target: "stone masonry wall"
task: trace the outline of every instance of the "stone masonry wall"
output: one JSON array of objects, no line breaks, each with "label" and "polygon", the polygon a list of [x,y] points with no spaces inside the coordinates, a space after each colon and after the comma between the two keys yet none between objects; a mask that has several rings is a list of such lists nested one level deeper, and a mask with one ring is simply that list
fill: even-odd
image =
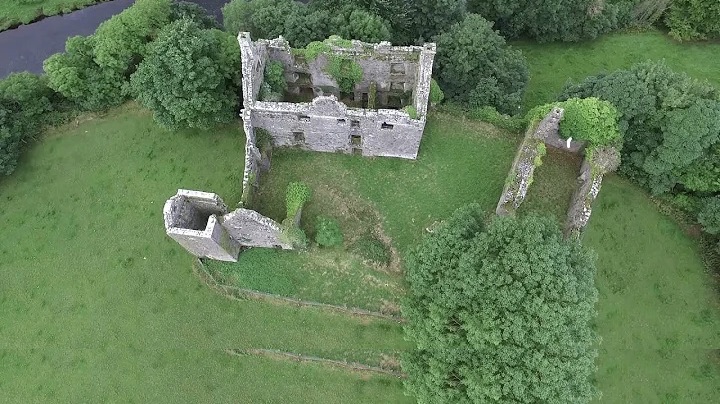
[{"label": "stone masonry wall", "polygon": [[216,194],[180,189],[177,194],[168,200],[164,206],[163,215],[167,234],[192,254],[198,257],[203,257],[225,261],[236,261],[240,248],[239,244],[231,239],[226,231],[222,226],[218,215],[224,215],[227,211],[227,207]]},{"label": "stone masonry wall", "polygon": [[539,154],[538,146],[543,143],[548,136],[557,133],[559,127],[559,123],[563,116],[565,110],[558,108],[552,111],[534,128],[529,128],[510,169],[503,192],[496,208],[496,214],[501,215],[506,215],[514,213],[525,199],[528,189],[532,181],[535,165],[535,160]]},{"label": "stone masonry wall", "polygon": [[252,210],[239,208],[223,217],[223,225],[229,233],[231,238],[237,241],[240,245],[252,247],[270,247],[288,249],[292,249],[292,245],[282,239],[281,235],[282,231],[280,224]]},{"label": "stone masonry wall", "polygon": [[592,210],[592,204],[597,197],[601,187],[603,177],[603,173],[597,170],[593,171],[589,163],[586,158],[582,164],[579,178],[580,184],[573,195],[567,215],[564,231],[566,237],[578,237],[589,221]]},{"label": "stone masonry wall", "polygon": [[266,130],[272,135],[274,146],[297,147],[309,150],[329,152],[358,153],[364,156],[383,156],[416,159],[424,128],[424,121],[412,119],[403,111],[382,109],[375,111],[348,108],[334,97],[316,97],[312,103],[280,103],[256,102],[251,114],[252,125]]}]

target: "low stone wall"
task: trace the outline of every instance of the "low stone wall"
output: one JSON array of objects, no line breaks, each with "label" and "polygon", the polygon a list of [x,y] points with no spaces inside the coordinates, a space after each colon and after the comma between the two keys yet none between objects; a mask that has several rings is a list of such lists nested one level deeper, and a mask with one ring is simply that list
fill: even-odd
[{"label": "low stone wall", "polygon": [[496,208],[496,214],[501,215],[513,214],[517,210],[524,200],[532,180],[537,158],[540,158],[544,148],[544,139],[550,134],[557,134],[559,123],[565,111],[559,108],[550,112],[537,126],[528,128],[524,139],[513,162],[507,178],[503,192]]}]

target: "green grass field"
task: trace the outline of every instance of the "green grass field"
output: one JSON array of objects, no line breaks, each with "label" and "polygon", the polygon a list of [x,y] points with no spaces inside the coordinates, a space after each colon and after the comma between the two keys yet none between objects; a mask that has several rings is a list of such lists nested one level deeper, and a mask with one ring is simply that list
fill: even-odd
[{"label": "green grass field", "polygon": [[6,30],[10,27],[20,24],[27,24],[41,16],[50,16],[62,13],[67,13],[105,0],[3,0],[0,4],[0,31]]},{"label": "green grass field", "polygon": [[634,33],[618,33],[603,36],[593,41],[577,43],[556,43],[540,44],[529,42],[512,42],[514,46],[522,50],[528,61],[530,75],[530,79],[523,106],[525,110],[554,100],[568,80],[579,81],[590,75],[627,68],[636,63],[644,61],[665,59],[668,65],[676,71],[682,71],[697,79],[706,80],[720,88],[720,43],[678,43],[659,31],[649,31]]},{"label": "green grass field", "polygon": [[230,205],[238,201],[245,141],[237,125],[208,133],[192,132],[170,133],[157,129],[148,113],[129,105],[104,116],[53,132],[26,155],[16,173],[0,182],[0,226],[4,231],[0,242],[0,389],[3,402],[271,402],[292,396],[294,402],[406,402],[398,379],[354,374],[332,369],[253,358],[234,358],[221,351],[226,348],[272,348],[338,359],[353,351],[386,352],[408,348],[398,324],[351,318],[315,310],[299,309],[256,302],[237,303],[215,294],[191,274],[191,257],[163,232],[162,205],[180,187],[218,192]]}]

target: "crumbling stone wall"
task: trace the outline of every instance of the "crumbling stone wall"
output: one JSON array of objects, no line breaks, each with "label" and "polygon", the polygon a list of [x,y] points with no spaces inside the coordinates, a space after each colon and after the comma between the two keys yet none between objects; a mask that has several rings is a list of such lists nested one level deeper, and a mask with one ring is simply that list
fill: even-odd
[{"label": "crumbling stone wall", "polygon": [[235,262],[242,247],[272,247],[288,249],[293,247],[282,239],[282,229],[278,223],[251,210],[241,208],[229,213],[227,207],[217,194],[211,193],[179,189],[176,195],[172,197],[165,203],[163,213],[166,233],[196,257]]},{"label": "crumbling stone wall", "polygon": [[262,159],[260,151],[257,146],[255,131],[253,125],[251,124],[250,111],[245,110],[243,113],[243,120],[244,132],[246,137],[244,170],[242,184],[242,194],[241,201],[244,205],[248,205],[251,201],[252,195],[257,189],[259,182],[260,171],[259,167]]},{"label": "crumbling stone wall", "polygon": [[366,156],[383,156],[416,159],[424,128],[424,122],[411,118],[403,111],[381,109],[376,111],[349,108],[332,96],[321,96],[314,99],[312,103],[279,103],[258,101],[250,112],[252,126],[266,129],[272,136],[274,145],[282,147],[297,147],[308,150],[330,152],[357,153]]},{"label": "crumbling stone wall", "polygon": [[532,182],[533,175],[536,165],[535,161],[539,157],[541,150],[540,145],[544,145],[544,140],[549,136],[556,135],[558,131],[560,121],[564,114],[563,108],[556,108],[551,111],[537,126],[528,128],[525,138],[520,146],[508,175],[504,189],[502,193],[496,209],[496,214],[501,215],[506,215],[514,213],[525,199],[529,187]]},{"label": "crumbling stone wall", "polygon": [[218,217],[227,213],[227,207],[216,194],[204,192],[185,190],[181,189],[164,204],[163,215],[167,234],[195,256],[225,261],[236,261],[241,246],[229,237],[229,233],[221,226],[222,220]]},{"label": "crumbling stone wall", "polygon": [[[243,117],[246,129],[250,126],[265,129],[270,133],[275,146],[292,146],[314,151],[356,153],[366,156],[383,156],[416,159],[425,124],[435,45],[395,47],[386,42],[373,45],[354,40],[350,48],[331,47],[334,54],[354,58],[363,69],[363,79],[355,85],[353,96],[357,102],[367,96],[371,83],[377,84],[379,101],[385,103],[392,94],[411,93],[411,104],[417,112],[416,118],[401,110],[385,109],[372,110],[348,107],[336,99],[340,94],[337,82],[326,73],[327,57],[322,55],[311,61],[305,61],[302,56],[294,53],[284,39],[250,41],[249,33],[239,33],[238,40],[242,49],[244,106]],[[257,99],[259,88],[262,83],[265,64],[269,59],[283,63],[290,92],[310,87],[315,98],[308,103],[264,102]],[[262,63],[258,64],[256,58],[262,58]]]}]

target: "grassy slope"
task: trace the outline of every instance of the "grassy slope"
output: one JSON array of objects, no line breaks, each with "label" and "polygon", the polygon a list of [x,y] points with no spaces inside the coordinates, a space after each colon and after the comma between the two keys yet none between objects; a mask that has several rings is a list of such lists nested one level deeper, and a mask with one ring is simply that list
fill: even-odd
[{"label": "grassy slope", "polygon": [[230,205],[238,200],[242,168],[243,138],[236,126],[212,133],[168,134],[157,129],[148,115],[131,106],[50,137],[32,149],[13,176],[0,182],[0,229],[0,319],[0,392],[8,402],[106,402],[265,402],[282,397],[293,397],[296,402],[373,402],[405,400],[399,381],[377,377],[362,381],[361,376],[327,369],[258,359],[228,357],[222,348],[275,348],[335,358],[348,350],[394,350],[407,348],[400,327],[383,322],[370,322],[312,310],[301,310],[253,302],[237,303],[215,295],[191,274],[190,257],[163,233],[161,212],[164,201],[180,187],[218,192]]},{"label": "grassy slope", "polygon": [[597,378],[605,402],[668,402],[683,403],[720,402],[720,368],[716,351],[720,348],[720,306],[716,292],[710,285],[710,277],[704,270],[695,243],[682,232],[677,224],[657,211],[647,195],[625,179],[611,175],[604,181],[584,242],[598,253],[597,285],[600,292],[597,327],[603,340],[600,350]]},{"label": "grassy slope", "polygon": [[33,2],[17,0],[3,0],[0,4],[0,31],[4,30],[11,26],[18,24],[27,24],[41,16],[51,16],[61,13],[65,13],[85,7],[92,4],[108,0],[37,0]]},{"label": "grassy slope", "polygon": [[554,100],[568,80],[579,81],[590,75],[626,68],[638,62],[665,59],[670,67],[678,71],[683,71],[696,78],[708,80],[716,86],[720,88],[720,43],[676,43],[658,31],[650,31],[639,33],[622,33],[607,35],[593,41],[578,43],[557,43],[541,44],[526,42],[516,42],[512,44],[522,50],[528,60],[530,72],[530,80],[524,103],[525,109]]}]

